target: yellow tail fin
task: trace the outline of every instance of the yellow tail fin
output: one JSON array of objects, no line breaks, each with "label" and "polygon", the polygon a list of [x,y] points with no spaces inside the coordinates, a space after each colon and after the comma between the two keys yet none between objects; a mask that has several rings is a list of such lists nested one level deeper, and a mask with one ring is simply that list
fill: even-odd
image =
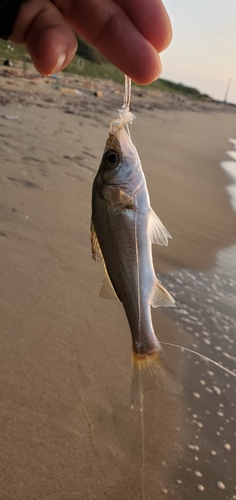
[{"label": "yellow tail fin", "polygon": [[154,378],[154,382],[162,386],[171,392],[177,394],[181,394],[181,387],[179,382],[174,378],[174,374],[165,362],[164,355],[160,346],[156,350],[150,353],[141,354],[137,353],[133,350],[132,355],[132,361],[133,371],[131,391],[131,407],[134,408],[137,404],[141,409],[143,405],[143,387],[145,382],[145,388],[148,387],[147,380]]}]

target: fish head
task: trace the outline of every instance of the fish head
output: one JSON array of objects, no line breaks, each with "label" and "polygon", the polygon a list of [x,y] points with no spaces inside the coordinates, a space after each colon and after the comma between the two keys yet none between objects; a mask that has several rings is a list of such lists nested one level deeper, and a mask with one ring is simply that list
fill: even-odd
[{"label": "fish head", "polygon": [[108,184],[113,185],[121,185],[124,187],[130,185],[134,179],[134,175],[139,171],[140,161],[137,151],[130,137],[123,128],[114,133],[110,133],[106,143],[100,167],[102,174],[103,181]]},{"label": "fish head", "polygon": [[122,179],[122,175],[124,159],[123,156],[120,143],[116,135],[110,134],[109,135],[108,139],[107,139],[99,169],[99,175],[101,186],[106,184],[111,185],[118,184]]},{"label": "fish head", "polygon": [[126,126],[128,123],[120,123],[114,120],[110,126],[110,133],[107,140],[99,169],[94,181],[94,186],[100,197],[115,207],[117,205],[127,205],[133,198],[134,194],[144,180],[141,164],[138,154]]}]

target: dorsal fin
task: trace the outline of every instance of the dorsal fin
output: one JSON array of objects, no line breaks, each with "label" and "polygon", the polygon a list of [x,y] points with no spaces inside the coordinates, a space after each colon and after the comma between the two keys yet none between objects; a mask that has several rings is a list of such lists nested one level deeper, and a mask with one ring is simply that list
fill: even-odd
[{"label": "dorsal fin", "polygon": [[172,238],[170,234],[165,227],[159,218],[153,210],[151,207],[149,218],[149,236],[152,243],[161,245],[162,246],[167,246],[168,244],[168,238]]},{"label": "dorsal fin", "polygon": [[92,257],[95,261],[103,263],[104,266],[105,264],[104,259],[97,236],[93,223],[93,221],[91,221],[91,241]]},{"label": "dorsal fin", "polygon": [[102,285],[99,295],[99,297],[114,300],[119,300],[119,299],[115,291],[107,271],[106,267],[104,265],[105,272],[105,276]]},{"label": "dorsal fin", "polygon": [[102,285],[99,295],[102,298],[107,298],[113,300],[119,300],[119,299],[115,291],[107,271],[104,259],[100,245],[97,236],[93,223],[93,221],[91,221],[91,239],[92,257],[94,260],[103,264],[105,272],[105,276]]}]

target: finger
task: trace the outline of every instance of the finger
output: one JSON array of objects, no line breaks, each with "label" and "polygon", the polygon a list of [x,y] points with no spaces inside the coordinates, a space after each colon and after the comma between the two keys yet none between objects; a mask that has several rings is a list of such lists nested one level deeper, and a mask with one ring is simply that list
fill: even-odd
[{"label": "finger", "polygon": [[169,17],[162,1],[163,0],[149,0],[146,2],[143,0],[115,0],[118,5],[125,11],[133,23],[142,34],[156,49],[159,52],[163,51],[170,44],[172,37],[172,32],[171,23]]},{"label": "finger", "polygon": [[160,75],[161,69],[160,59],[154,47],[140,32],[120,6],[111,0],[90,0],[81,0],[78,2],[65,2],[62,0],[53,0],[55,4],[72,27],[86,39],[100,50],[100,52],[132,79],[138,83],[145,84],[152,82]]},{"label": "finger", "polygon": [[14,26],[13,32],[10,38],[13,42],[20,43],[24,43],[31,56],[35,66],[42,75],[47,75],[60,70],[67,66],[72,59],[77,49],[77,41],[75,35],[69,26],[65,22],[61,14],[58,10],[50,1],[33,0],[29,0],[23,3]]}]

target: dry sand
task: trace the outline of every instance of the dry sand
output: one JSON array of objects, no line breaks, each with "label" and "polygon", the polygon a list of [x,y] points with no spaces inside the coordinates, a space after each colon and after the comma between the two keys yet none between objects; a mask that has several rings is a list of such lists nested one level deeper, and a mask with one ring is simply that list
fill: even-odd
[{"label": "dry sand", "polygon": [[[53,80],[10,71],[0,76],[0,239],[1,261],[0,302],[1,306],[0,351],[0,500],[73,500],[141,500],[141,433],[139,412],[131,410],[129,405],[131,373],[130,361],[131,337],[121,304],[99,299],[98,294],[103,275],[102,268],[91,259],[89,227],[91,210],[90,206],[92,182],[100,161],[108,131],[109,122],[121,102],[121,88],[116,84],[79,80],[65,75]],[[168,249],[154,248],[155,269],[168,281],[168,273],[188,269],[207,273],[214,268],[218,251],[235,243],[235,217],[224,188],[230,181],[218,164],[224,159],[229,137],[236,137],[236,108],[207,103],[198,103],[158,93],[147,92],[141,96],[134,96],[133,109],[137,117],[131,130],[134,143],[138,148],[146,175],[153,207],[173,236]],[[195,474],[187,452],[195,434],[197,417],[190,412],[190,395],[194,390],[189,384],[190,390],[182,396],[171,394],[162,389],[147,399],[145,410],[145,460],[144,479],[146,499],[176,498],[190,500],[201,494],[203,499],[231,498],[236,485],[234,476],[225,491],[216,486],[216,479],[225,465],[223,456],[216,467],[210,460],[210,448],[216,437],[212,436],[208,447],[207,434],[203,440],[207,449],[204,465],[204,492],[200,493],[196,486],[203,482]],[[154,310],[153,315],[157,336],[163,340],[173,340],[186,345],[192,345],[191,332],[177,326],[173,315]],[[168,361],[184,385],[189,372],[186,356],[177,351],[169,354]],[[227,455],[228,463],[224,473],[229,476],[235,468],[235,452]],[[182,462],[189,479],[180,487]],[[199,416],[205,415],[206,399],[198,407]],[[219,400],[214,400],[211,407],[219,410]],[[76,87],[83,94],[74,94]],[[99,89],[101,97],[93,96]]]}]

